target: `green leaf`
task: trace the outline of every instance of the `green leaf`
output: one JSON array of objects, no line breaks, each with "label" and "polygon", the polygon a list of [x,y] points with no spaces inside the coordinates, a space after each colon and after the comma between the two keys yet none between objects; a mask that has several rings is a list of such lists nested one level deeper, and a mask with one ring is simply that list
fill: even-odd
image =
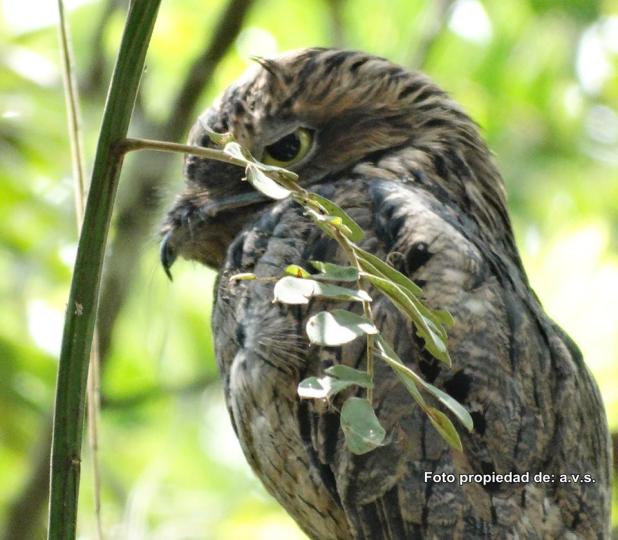
[{"label": "green leaf", "polygon": [[435,397],[456,416],[465,428],[469,431],[473,431],[473,421],[468,411],[456,400],[451,396],[433,385],[427,382],[403,363],[400,358],[394,350],[381,335],[376,337],[376,346],[381,357],[394,369],[413,397],[425,411],[428,407],[418,390],[418,386]]},{"label": "green leaf", "polygon": [[292,264],[287,266],[283,271],[287,274],[299,278],[308,278],[312,275],[299,265]]},{"label": "green leaf", "polygon": [[310,264],[321,273],[313,276],[314,279],[330,280],[337,281],[351,281],[349,282],[357,281],[359,276],[359,271],[355,268],[351,266],[345,266],[319,261],[310,261]]},{"label": "green leaf", "polygon": [[[291,191],[277,183],[277,182],[268,176],[253,164],[248,164],[246,170],[246,178],[253,187],[268,197],[276,200],[280,200],[284,199],[290,195]],[[229,143],[226,147],[230,145],[236,143]]]},{"label": "green leaf", "polygon": [[274,301],[290,304],[307,304],[310,298],[315,297],[322,297],[335,300],[352,301],[363,301],[370,302],[371,298],[364,290],[354,290],[326,283],[321,283],[311,279],[300,278],[289,276],[285,276],[277,281],[274,288]]},{"label": "green leaf", "polygon": [[371,404],[365,399],[355,397],[351,397],[345,401],[342,407],[340,421],[348,449],[354,454],[361,455],[371,451],[382,445],[385,437],[385,430],[380,424]]},{"label": "green leaf", "polygon": [[427,413],[433,425],[436,429],[452,448],[459,451],[463,450],[462,444],[459,435],[449,418],[442,412],[437,409],[430,407]]},{"label": "green leaf", "polygon": [[426,411],[429,406],[422,396],[417,386],[414,372],[404,365],[392,347],[380,335],[376,337],[375,343],[381,358],[391,367],[407,389],[411,395],[421,408]]},{"label": "green leaf", "polygon": [[450,395],[431,384],[418,377],[420,383],[424,389],[433,395],[446,407],[453,413],[470,433],[473,429],[473,421],[468,411],[456,400]]},{"label": "green leaf", "polygon": [[[375,286],[388,296],[397,308],[407,317],[413,322],[416,328],[418,335],[424,339],[426,349],[437,359],[451,366],[451,361],[446,344],[446,331],[440,326],[436,325],[434,321],[426,316],[421,311],[421,302],[413,295],[392,281],[372,274],[367,274],[365,277]],[[431,316],[431,312],[422,305],[422,310]]]},{"label": "green leaf", "polygon": [[378,334],[378,329],[366,318],[348,311],[338,309],[330,312],[324,311],[320,312],[309,319],[306,326],[306,331],[311,343],[324,346],[337,346],[347,343],[364,334]]},{"label": "green leaf", "polygon": [[380,277],[385,278],[393,282],[409,292],[416,297],[422,295],[422,289],[419,287],[406,276],[376,256],[356,246],[353,249],[360,262],[362,268],[368,273]]},{"label": "green leaf", "polygon": [[342,364],[337,364],[326,369],[325,372],[329,375],[338,379],[344,381],[366,388],[373,388],[374,384],[368,373]]},{"label": "green leaf", "polygon": [[331,284],[314,281],[315,285],[315,291],[314,296],[318,296],[336,300],[371,302],[371,298],[365,290],[355,290]]},{"label": "green leaf", "polygon": [[361,227],[340,207],[333,202],[315,193],[311,192],[309,195],[309,199],[319,204],[327,214],[338,217],[342,220],[342,222],[349,230],[348,238],[354,242],[358,242],[364,237],[364,233]]}]

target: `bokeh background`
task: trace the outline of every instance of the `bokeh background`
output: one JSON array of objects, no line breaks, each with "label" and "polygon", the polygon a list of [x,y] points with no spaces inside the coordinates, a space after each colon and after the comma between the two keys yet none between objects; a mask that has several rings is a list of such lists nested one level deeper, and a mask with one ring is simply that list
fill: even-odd
[{"label": "bokeh background", "polygon": [[[463,105],[481,126],[505,176],[517,238],[532,283],[549,313],[576,339],[600,385],[613,432],[618,431],[618,0],[394,0],[298,0],[163,0],[131,129],[131,135],[183,141],[195,115],[244,70],[252,54],[267,56],[287,49],[317,45],[364,49],[410,67],[424,69]],[[103,404],[101,421],[102,517],[107,539],[245,539],[292,540],[304,537],[261,487],[245,463],[228,422],[213,357],[209,318],[214,274],[203,267],[184,262],[174,266],[174,283],[168,282],[158,264],[157,231],[165,207],[181,186],[181,157],[144,153],[126,158],[108,250],[100,311]],[[0,536],[10,540],[44,538],[50,421],[62,323],[76,247],[74,198],[57,35],[55,2],[44,0],[2,0],[0,20],[0,431]],[[85,152],[91,165],[106,89],[123,25],[128,0],[67,0],[81,90]],[[91,458],[85,447],[80,508],[80,539],[95,538]]]}]

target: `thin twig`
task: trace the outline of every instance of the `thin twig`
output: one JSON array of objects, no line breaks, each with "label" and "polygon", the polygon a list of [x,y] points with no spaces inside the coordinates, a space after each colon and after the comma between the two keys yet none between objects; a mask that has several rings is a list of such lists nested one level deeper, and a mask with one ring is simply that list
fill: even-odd
[{"label": "thin twig", "polygon": [[[73,50],[71,42],[69,25],[64,9],[63,0],[58,0],[59,28],[62,56],[63,78],[67,108],[68,126],[75,186],[75,198],[77,229],[78,237],[81,231],[85,206],[86,188],[84,159],[81,138],[81,116],[77,78],[75,75]],[[94,337],[90,357],[90,367],[87,385],[88,403],[88,437],[93,469],[93,481],[96,533],[97,540],[103,540],[103,531],[101,515],[101,498],[99,448],[98,440],[100,411],[99,376],[100,358],[98,348],[97,332],[95,323]]]},{"label": "thin twig", "polygon": [[153,150],[165,152],[191,154],[210,159],[227,163],[244,167],[246,166],[246,161],[236,158],[225,153],[221,150],[170,142],[139,138],[126,138],[119,143],[117,147],[118,152],[123,153],[139,150]]},{"label": "thin twig", "polygon": [[70,141],[73,171],[73,175],[75,182],[75,203],[78,232],[81,228],[85,204],[86,189],[85,182],[85,171],[83,153],[83,148],[81,140],[81,115],[79,103],[77,82],[73,71],[74,61],[68,25],[62,0],[58,0],[59,28],[59,33],[61,48],[62,69],[68,120],[68,130]]}]

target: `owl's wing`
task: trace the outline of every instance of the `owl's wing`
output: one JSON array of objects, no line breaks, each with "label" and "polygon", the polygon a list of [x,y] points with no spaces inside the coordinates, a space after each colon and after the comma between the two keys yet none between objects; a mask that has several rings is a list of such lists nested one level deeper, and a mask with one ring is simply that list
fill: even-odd
[{"label": "owl's wing", "polygon": [[[320,539],[493,538],[516,533],[525,538],[558,537],[571,531],[586,538],[606,530],[609,473],[608,442],[600,398],[576,347],[543,313],[516,262],[503,253],[488,250],[473,222],[431,193],[412,183],[354,179],[320,187],[322,194],[343,205],[367,232],[361,246],[390,262],[422,286],[428,305],[450,311],[456,322],[448,333],[453,369],[440,365],[426,352],[414,329],[385,298],[372,291],[374,316],[381,331],[409,367],[462,403],[474,418],[474,431],[469,433],[453,419],[463,440],[464,453],[452,452],[386,365],[376,361],[374,401],[377,415],[388,433],[386,445],[359,457],[346,450],[336,411],[318,402],[298,400],[295,387],[305,376],[320,375],[332,362],[364,367],[364,345],[360,339],[342,348],[310,347],[303,328],[309,315],[333,305],[315,302],[306,307],[272,304],[272,282],[229,282],[230,274],[249,271],[261,276],[277,276],[288,263],[308,266],[308,260],[344,261],[335,244],[322,236],[290,201],[277,204],[233,243],[220,280],[214,318],[217,356],[224,379],[228,408],[245,454],[263,483],[311,537]],[[505,479],[488,476],[484,482],[476,482],[465,475],[511,474]],[[340,408],[343,395],[332,404]]]}]

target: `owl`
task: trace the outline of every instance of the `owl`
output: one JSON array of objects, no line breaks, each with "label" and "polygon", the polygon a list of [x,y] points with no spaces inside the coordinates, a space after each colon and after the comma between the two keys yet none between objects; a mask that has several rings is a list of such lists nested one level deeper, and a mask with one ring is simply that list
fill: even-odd
[{"label": "owl", "polygon": [[[258,62],[200,117],[190,133],[190,144],[213,147],[207,131],[229,132],[259,160],[297,172],[301,186],[341,205],[366,233],[359,246],[387,261],[421,287],[428,306],[450,311],[455,321],[447,336],[452,368],[437,363],[411,325],[386,299],[373,291],[372,311],[378,328],[408,367],[467,407],[475,429],[460,432],[464,451],[451,450],[388,367],[376,364],[373,406],[388,435],[383,445],[363,455],[352,454],[345,443],[336,403],[298,398],[298,382],[338,364],[365,369],[365,346],[360,339],[338,348],[311,345],[304,331],[308,318],[331,304],[314,298],[308,305],[292,306],[273,302],[273,280],[291,263],[307,268],[312,260],[345,263],[339,244],[323,234],[293,200],[270,201],[242,180],[245,172],[237,166],[187,155],[184,168],[186,184],[167,215],[162,230],[161,260],[167,272],[178,255],[218,270],[212,321],[215,349],[231,422],[250,466],[270,493],[313,540],[565,538],[609,538],[610,452],[606,419],[600,394],[574,341],[547,316],[529,284],[513,236],[501,175],[474,122],[447,94],[423,74],[411,72],[384,59],[360,52],[315,48],[295,51]],[[234,274],[251,272],[261,278],[253,281],[230,280]]]}]

